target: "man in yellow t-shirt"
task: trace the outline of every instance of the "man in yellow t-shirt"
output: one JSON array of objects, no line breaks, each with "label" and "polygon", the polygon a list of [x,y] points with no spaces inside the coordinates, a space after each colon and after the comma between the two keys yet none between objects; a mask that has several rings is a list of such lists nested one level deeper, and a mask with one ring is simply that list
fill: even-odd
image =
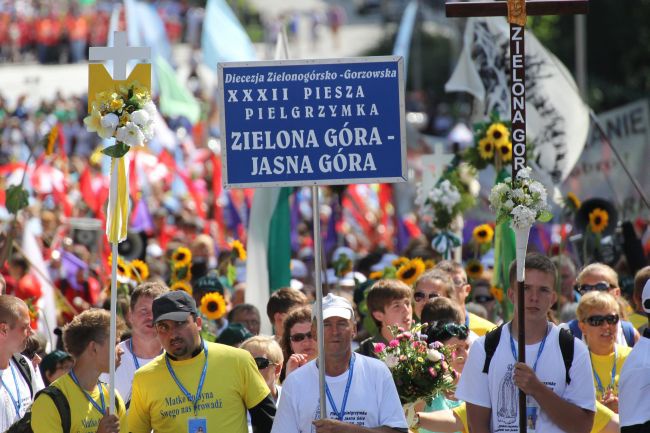
[{"label": "man in yellow t-shirt", "polygon": [[197,313],[195,300],[183,291],[174,291],[162,295],[155,299],[152,306],[154,324],[157,330],[159,339],[166,353],[159,356],[136,372],[133,383],[130,411],[128,415],[129,432],[134,433],[173,433],[203,431],[222,431],[232,433],[247,433],[247,411],[250,412],[252,425],[260,432],[270,432],[275,412],[275,407],[268,388],[249,352],[219,344],[204,342],[200,336],[202,320]]},{"label": "man in yellow t-shirt", "polygon": [[[115,405],[111,404],[109,414],[109,391],[107,386],[99,381],[99,376],[109,371],[109,344],[116,344],[120,341],[109,341],[110,312],[99,309],[90,309],[76,316],[63,330],[63,337],[65,348],[75,359],[75,364],[70,372],[54,381],[51,385],[61,391],[70,406],[70,432],[87,433],[127,433],[125,406],[120,396],[116,392],[117,410],[115,415]],[[39,394],[32,407],[31,424],[34,433],[63,433],[61,416],[50,396],[45,394]],[[116,364],[118,364],[122,349],[116,348]]]}]

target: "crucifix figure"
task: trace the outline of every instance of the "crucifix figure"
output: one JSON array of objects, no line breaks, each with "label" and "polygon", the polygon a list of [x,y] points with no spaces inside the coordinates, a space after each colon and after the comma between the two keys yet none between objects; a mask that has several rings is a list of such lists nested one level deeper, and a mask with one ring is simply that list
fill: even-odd
[{"label": "crucifix figure", "polygon": [[[526,119],[525,46],[524,31],[527,15],[578,14],[588,13],[588,0],[508,0],[490,2],[472,1],[468,2],[452,1],[446,1],[446,13],[448,17],[473,17],[506,16],[510,25],[510,67],[512,143],[512,180],[516,178],[517,173],[526,166]],[[518,281],[517,292],[518,296],[517,321],[518,326],[517,333],[518,342],[517,361],[525,364],[524,290],[524,281]],[[519,390],[519,431],[523,433],[528,432],[526,394]]]}]

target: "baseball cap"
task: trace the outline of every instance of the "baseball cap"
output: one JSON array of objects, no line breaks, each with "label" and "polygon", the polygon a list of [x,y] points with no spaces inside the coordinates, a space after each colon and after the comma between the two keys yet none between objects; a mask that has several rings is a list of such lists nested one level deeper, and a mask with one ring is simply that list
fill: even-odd
[{"label": "baseball cap", "polygon": [[[354,318],[354,311],[349,301],[342,297],[330,293],[322,299],[323,319],[324,320],[330,317],[341,317],[349,320]],[[314,319],[316,312],[316,307],[314,303],[314,307],[312,310],[312,316]]]},{"label": "baseball cap", "polygon": [[642,305],[645,312],[650,313],[650,280],[648,280],[645,285],[642,294],[641,298],[642,302]]},{"label": "baseball cap", "polygon": [[231,346],[237,347],[246,340],[254,336],[245,326],[239,323],[230,323],[221,333],[217,339],[217,343],[224,344]]},{"label": "baseball cap", "polygon": [[190,314],[198,314],[195,301],[188,293],[182,290],[176,290],[160,295],[154,300],[152,305],[153,319],[154,324],[162,320],[185,321]]},{"label": "baseball cap", "polygon": [[56,350],[51,352],[44,356],[39,366],[42,374],[43,374],[47,371],[51,372],[55,370],[58,363],[64,360],[69,359],[73,359],[71,354],[61,350]]}]

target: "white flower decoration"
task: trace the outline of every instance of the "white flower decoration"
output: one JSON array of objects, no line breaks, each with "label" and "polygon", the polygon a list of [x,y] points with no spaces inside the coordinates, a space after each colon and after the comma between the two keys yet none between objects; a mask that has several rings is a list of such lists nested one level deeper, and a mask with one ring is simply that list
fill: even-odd
[{"label": "white flower decoration", "polygon": [[130,146],[134,146],[143,145],[145,138],[144,134],[138,126],[132,122],[127,122],[126,126],[117,129],[116,139]]}]

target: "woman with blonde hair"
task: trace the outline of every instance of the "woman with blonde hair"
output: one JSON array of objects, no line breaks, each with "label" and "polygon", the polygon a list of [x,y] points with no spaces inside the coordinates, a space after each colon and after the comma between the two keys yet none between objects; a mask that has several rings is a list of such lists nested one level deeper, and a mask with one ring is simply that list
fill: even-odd
[{"label": "woman with blonde hair", "polygon": [[277,406],[281,391],[279,383],[280,372],[282,371],[284,357],[280,346],[273,336],[255,336],[246,340],[241,344],[240,348],[249,351],[254,359],[260,373],[264,378],[271,392],[271,395]]}]

